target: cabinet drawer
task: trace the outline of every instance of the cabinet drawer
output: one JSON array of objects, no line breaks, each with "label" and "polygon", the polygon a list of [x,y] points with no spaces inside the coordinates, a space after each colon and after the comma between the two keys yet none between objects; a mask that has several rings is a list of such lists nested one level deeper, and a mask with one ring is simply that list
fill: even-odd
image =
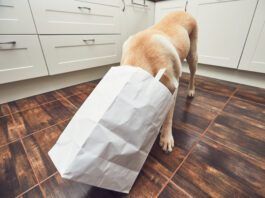
[{"label": "cabinet drawer", "polygon": [[[31,7],[39,34],[101,34],[120,33],[120,19],[121,9],[119,4],[114,3],[118,1],[106,1],[95,3],[90,1],[72,0],[30,0]],[[107,3],[109,2],[113,2],[113,4]]]},{"label": "cabinet drawer", "polygon": [[26,0],[0,0],[0,34],[32,34],[36,33],[33,20],[29,6],[28,1]]},{"label": "cabinet drawer", "polygon": [[44,36],[40,36],[50,75],[51,74],[56,74],[73,71],[116,63],[120,61],[121,48],[120,45],[120,35],[50,35]]},{"label": "cabinet drawer", "polygon": [[0,35],[0,84],[15,81],[41,76],[48,75],[47,69],[45,63],[39,41],[37,36],[25,35],[10,35],[8,36],[4,35]]}]

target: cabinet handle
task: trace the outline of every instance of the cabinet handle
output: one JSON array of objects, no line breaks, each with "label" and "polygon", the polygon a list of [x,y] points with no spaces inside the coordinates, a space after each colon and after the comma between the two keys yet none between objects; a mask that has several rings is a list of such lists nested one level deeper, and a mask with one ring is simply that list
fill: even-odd
[{"label": "cabinet handle", "polygon": [[87,42],[89,42],[90,41],[94,43],[95,41],[95,39],[85,39],[82,41]]},{"label": "cabinet handle", "polygon": [[0,44],[10,44],[15,45],[16,43],[16,41],[10,41],[8,42],[0,42]]},{"label": "cabinet handle", "polygon": [[87,7],[83,7],[79,6],[78,9],[86,9],[90,11],[91,11],[91,8]]},{"label": "cabinet handle", "polygon": [[125,2],[125,0],[122,0],[123,6],[122,11],[124,12],[126,7]]},{"label": "cabinet handle", "polygon": [[148,5],[146,5],[146,0],[143,0],[143,4],[137,3],[133,1],[135,0],[131,0],[131,3],[134,5],[143,6],[144,7],[148,7]]}]

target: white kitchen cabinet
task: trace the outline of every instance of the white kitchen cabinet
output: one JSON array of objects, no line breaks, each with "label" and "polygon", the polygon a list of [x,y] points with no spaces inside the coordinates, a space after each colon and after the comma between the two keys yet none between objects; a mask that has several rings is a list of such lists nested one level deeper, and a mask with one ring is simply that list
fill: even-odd
[{"label": "white kitchen cabinet", "polygon": [[121,48],[120,41],[120,35],[46,35],[48,36],[41,35],[40,38],[50,74],[56,74],[74,71],[116,63],[120,61]]},{"label": "white kitchen cabinet", "polygon": [[155,22],[157,22],[159,21],[167,14],[174,11],[185,11],[185,7],[187,2],[187,0],[171,0],[169,1],[165,1],[157,2],[155,6]]},{"label": "white kitchen cabinet", "polygon": [[0,0],[0,34],[32,34],[36,33],[36,32],[34,24],[29,5],[27,0]]},{"label": "white kitchen cabinet", "polygon": [[119,34],[120,32],[121,9],[120,4],[120,0],[87,1],[81,0],[30,0],[30,3],[37,28],[39,34]]},{"label": "white kitchen cabinet", "polygon": [[190,0],[187,9],[197,20],[199,29],[198,44],[199,63],[232,68],[237,68],[239,63],[243,48],[246,40],[257,2],[257,0]]},{"label": "white kitchen cabinet", "polygon": [[47,75],[48,74],[44,59],[40,45],[37,35],[0,35],[0,84],[26,79]]},{"label": "white kitchen cabinet", "polygon": [[141,0],[125,0],[125,4],[124,11],[122,14],[122,22],[121,26],[122,34],[122,43],[130,36],[151,26],[154,24],[154,17],[155,5],[153,2]]},{"label": "white kitchen cabinet", "polygon": [[265,2],[264,0],[260,0],[257,7],[253,20],[247,40],[245,46],[242,57],[240,62],[239,69],[257,72],[265,73]]}]

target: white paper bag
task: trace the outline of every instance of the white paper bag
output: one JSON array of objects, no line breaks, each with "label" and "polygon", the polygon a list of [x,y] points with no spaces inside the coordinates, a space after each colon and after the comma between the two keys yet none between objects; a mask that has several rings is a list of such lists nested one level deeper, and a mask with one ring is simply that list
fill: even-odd
[{"label": "white paper bag", "polygon": [[169,91],[159,80],[164,71],[160,70],[159,74],[155,78],[139,67],[125,66],[120,66],[111,68],[79,109],[63,132],[54,146],[48,153],[62,177],[91,185],[121,192],[128,193],[141,169],[156,138],[167,113],[173,101],[172,95]]}]

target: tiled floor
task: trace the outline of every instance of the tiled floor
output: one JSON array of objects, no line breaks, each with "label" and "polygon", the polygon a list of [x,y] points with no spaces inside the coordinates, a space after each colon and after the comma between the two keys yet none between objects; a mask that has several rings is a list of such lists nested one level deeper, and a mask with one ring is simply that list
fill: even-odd
[{"label": "tiled floor", "polygon": [[[157,141],[149,156],[129,195],[131,197],[222,197],[260,197],[265,196],[265,90],[197,76],[197,86],[196,97],[192,99],[186,99],[188,75],[184,75],[181,81],[174,118],[174,126],[173,130],[175,145],[173,152],[169,154],[162,153]],[[94,82],[82,84],[0,105],[0,197],[111,197],[126,197],[127,195],[101,189],[63,179],[59,175],[47,154],[71,118],[96,85]]]}]

